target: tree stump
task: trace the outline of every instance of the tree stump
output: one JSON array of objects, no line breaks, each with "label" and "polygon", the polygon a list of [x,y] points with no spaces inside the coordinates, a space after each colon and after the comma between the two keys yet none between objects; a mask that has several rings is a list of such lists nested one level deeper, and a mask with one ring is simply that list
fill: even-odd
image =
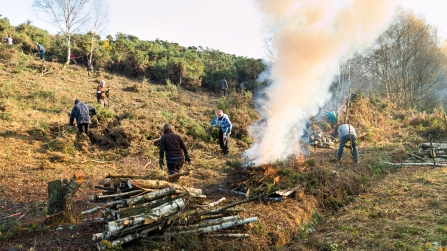
[{"label": "tree stump", "polygon": [[85,175],[80,172],[74,175],[69,182],[65,179],[52,181],[48,183],[48,199],[49,197],[48,213],[50,217],[56,215],[62,214],[65,219],[71,220],[73,217],[71,207],[71,202],[74,195],[82,184]]}]

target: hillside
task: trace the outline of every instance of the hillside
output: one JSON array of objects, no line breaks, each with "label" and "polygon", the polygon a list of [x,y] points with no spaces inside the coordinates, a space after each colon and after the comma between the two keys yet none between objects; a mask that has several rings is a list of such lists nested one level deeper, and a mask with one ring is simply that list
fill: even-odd
[{"label": "hillside", "polygon": [[[428,114],[396,110],[390,102],[359,97],[350,108],[350,119],[359,131],[360,164],[356,166],[345,152],[342,165],[335,162],[336,150],[328,148],[313,148],[311,158],[305,161],[291,160],[287,163],[273,164],[274,176],[258,170],[241,169],[241,155],[251,141],[244,128],[258,119],[251,102],[251,93],[240,94],[232,91],[227,100],[214,93],[201,91],[190,92],[174,85],[158,85],[146,79],[131,79],[105,72],[89,78],[84,68],[71,65],[62,70],[61,64],[47,62],[44,67],[33,58],[12,50],[0,52],[0,165],[2,182],[0,186],[0,244],[2,250],[95,250],[95,244],[90,238],[102,226],[83,224],[80,212],[92,206],[89,200],[95,192],[94,186],[108,174],[145,174],[153,172],[167,172],[159,170],[157,140],[165,123],[171,123],[182,137],[190,150],[192,163],[183,167],[193,171],[192,175],[180,178],[180,184],[204,189],[210,201],[225,197],[228,203],[244,200],[246,197],[218,189],[222,183],[230,187],[258,188],[251,193],[261,193],[286,188],[301,187],[300,192],[282,202],[259,200],[244,204],[244,216],[257,216],[259,221],[247,227],[250,238],[241,240],[224,239],[189,236],[157,241],[139,240],[123,246],[123,250],[205,250],[274,250],[436,250],[446,246],[444,183],[447,178],[442,168],[390,168],[383,164],[383,160],[399,163],[405,160],[418,143],[425,142],[428,132],[443,137],[446,129],[442,113]],[[74,201],[75,222],[46,220],[47,202],[47,182],[70,177],[79,170],[85,174],[86,180],[76,195]],[[68,125],[69,114],[76,98],[96,107],[99,112],[90,126],[94,135],[93,142],[76,139],[76,129]],[[233,121],[233,135],[229,156],[222,155],[216,142],[216,133],[207,127],[219,106],[225,108]],[[97,106],[94,91],[100,79],[105,79],[111,90],[110,108],[106,109]],[[313,121],[313,129],[323,128],[324,122]]]}]

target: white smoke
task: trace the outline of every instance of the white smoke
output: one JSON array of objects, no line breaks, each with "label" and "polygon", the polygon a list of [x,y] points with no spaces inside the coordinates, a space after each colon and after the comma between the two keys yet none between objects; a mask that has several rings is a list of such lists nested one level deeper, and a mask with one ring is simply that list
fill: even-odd
[{"label": "white smoke", "polygon": [[270,71],[270,78],[274,82],[265,90],[269,97],[260,101],[271,111],[266,126],[251,125],[248,129],[255,138],[255,143],[244,154],[245,158],[252,161],[253,165],[260,165],[286,159],[289,155],[299,153],[298,139],[302,132],[306,118],[316,114],[320,106],[330,99],[329,86],[334,77],[337,73],[339,64],[342,59],[346,60],[354,54],[372,46],[377,37],[385,30],[393,18],[397,4],[397,0],[354,0],[345,2],[346,6],[340,6],[341,2],[333,0],[283,0],[279,1],[265,0],[256,1],[268,20],[267,27],[272,23],[278,23],[278,20],[283,20],[276,36],[277,55]]}]

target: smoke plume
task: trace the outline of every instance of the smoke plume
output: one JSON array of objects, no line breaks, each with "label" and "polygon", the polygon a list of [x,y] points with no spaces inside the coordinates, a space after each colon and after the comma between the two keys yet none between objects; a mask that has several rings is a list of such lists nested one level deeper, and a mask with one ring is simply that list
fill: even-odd
[{"label": "smoke plume", "polygon": [[315,116],[319,109],[331,96],[329,92],[330,83],[338,72],[339,63],[350,58],[354,53],[359,52],[373,45],[374,41],[387,27],[392,20],[397,4],[397,0],[357,0],[345,1],[323,0],[283,0],[279,1],[265,0],[257,0],[258,5],[265,15],[267,26],[277,23],[282,23],[275,36],[277,52],[276,58],[270,70],[270,79],[274,82],[266,90],[265,98],[259,101],[269,109],[268,123],[264,126],[251,125],[248,130],[259,139],[244,153],[245,157],[255,165],[260,165],[286,159],[289,155],[299,153],[298,139],[302,133],[306,117]]}]

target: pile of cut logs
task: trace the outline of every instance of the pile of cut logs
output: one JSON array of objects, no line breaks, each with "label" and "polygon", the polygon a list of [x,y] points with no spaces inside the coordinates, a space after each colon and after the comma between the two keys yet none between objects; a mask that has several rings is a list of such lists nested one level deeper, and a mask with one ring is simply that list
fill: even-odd
[{"label": "pile of cut logs", "polygon": [[[231,204],[224,207],[214,208],[220,203],[225,200],[225,197],[210,203],[205,203],[206,198],[201,189],[184,187],[169,181],[177,178],[182,175],[188,175],[189,171],[172,176],[168,176],[167,180],[155,180],[148,176],[114,175],[109,175],[95,188],[103,190],[101,195],[95,194],[92,199],[99,205],[83,212],[85,216],[85,222],[103,222],[105,226],[105,232],[93,234],[93,240],[97,242],[98,250],[105,250],[122,245],[136,239],[148,237],[150,238],[169,237],[177,235],[194,233],[200,235],[204,235],[220,237],[247,238],[249,234],[239,233],[244,230],[239,226],[257,221],[257,217],[246,218],[238,217],[237,213],[245,210],[235,206],[257,199],[253,198]],[[94,217],[101,213],[99,219]]]},{"label": "pile of cut logs", "polygon": [[312,146],[320,148],[331,148],[334,146],[334,142],[337,142],[337,139],[326,133],[319,131],[312,131],[310,135],[309,141],[311,145]]},{"label": "pile of cut logs", "polygon": [[447,162],[447,143],[423,143],[419,145],[418,146],[418,151],[414,151],[412,155],[414,158],[420,161],[427,162],[427,161],[431,162],[435,161],[436,163]]}]

